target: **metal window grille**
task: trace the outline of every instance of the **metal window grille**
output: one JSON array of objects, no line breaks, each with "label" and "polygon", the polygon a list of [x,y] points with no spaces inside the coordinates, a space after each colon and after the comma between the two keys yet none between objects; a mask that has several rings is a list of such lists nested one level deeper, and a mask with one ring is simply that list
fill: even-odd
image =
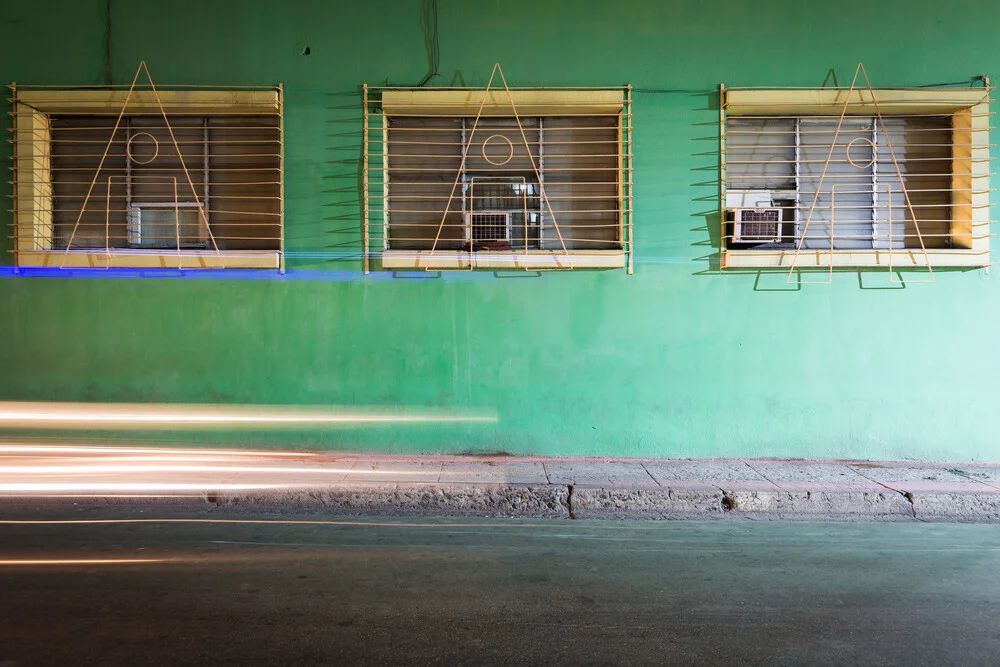
[{"label": "metal window grille", "polygon": [[[720,206],[722,210],[722,268],[734,257],[765,257],[767,252],[782,251],[772,265],[793,268],[806,251],[812,252],[812,266],[831,270],[836,265],[850,266],[861,257],[870,266],[888,265],[891,275],[894,257],[905,256],[910,266],[931,269],[932,265],[985,265],[989,263],[989,171],[990,91],[988,80],[984,89],[872,89],[863,68],[860,64],[850,88],[815,91],[783,89],[722,89],[723,103],[720,109]],[[744,93],[739,111],[731,111],[727,102],[734,93]],[[746,224],[757,222],[754,209],[771,216],[761,228]],[[884,250],[884,255],[857,253]],[[756,239],[761,244],[759,253],[752,246]],[[736,266],[754,266],[751,260]],[[770,232],[780,229],[777,239]]]},{"label": "metal window grille", "polygon": [[[625,107],[611,113],[588,110],[586,103],[571,112],[548,115],[491,112],[478,118],[473,110],[456,109],[454,113],[386,113],[380,103],[384,94],[405,89],[364,86],[364,148],[366,163],[364,190],[364,264],[367,271],[371,257],[392,251],[433,254],[497,252],[497,244],[477,243],[486,228],[484,214],[503,214],[507,219],[506,250],[523,254],[537,253],[578,254],[617,252],[631,257],[631,127],[630,96],[626,88]],[[486,93],[481,89],[468,89],[472,100]]]},{"label": "metal window grille", "polygon": [[[10,102],[13,106],[15,253],[67,255],[101,250],[106,256],[170,250],[202,251],[213,254],[270,251],[272,257],[283,254],[283,118],[281,87],[218,90],[139,83],[139,72],[131,86],[105,86],[96,91],[42,86],[11,85]],[[226,266],[222,259],[213,265]]]}]

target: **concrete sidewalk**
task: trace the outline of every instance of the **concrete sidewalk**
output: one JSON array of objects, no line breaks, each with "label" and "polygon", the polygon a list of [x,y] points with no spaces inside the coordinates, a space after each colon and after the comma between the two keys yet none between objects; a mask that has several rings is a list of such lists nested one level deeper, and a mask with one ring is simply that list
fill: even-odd
[{"label": "concrete sidewalk", "polygon": [[255,511],[312,510],[344,514],[454,515],[631,519],[680,519],[737,518],[796,520],[928,520],[1000,522],[1000,465],[746,460],[581,459],[433,456],[373,456],[348,454],[78,447],[6,447],[0,447],[0,499],[14,500],[72,499],[76,502],[157,502],[180,500]]}]

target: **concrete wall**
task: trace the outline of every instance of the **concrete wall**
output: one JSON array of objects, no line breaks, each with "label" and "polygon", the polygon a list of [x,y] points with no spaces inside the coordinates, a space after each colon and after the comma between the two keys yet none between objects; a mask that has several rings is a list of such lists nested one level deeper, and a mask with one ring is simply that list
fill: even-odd
[{"label": "concrete wall", "polygon": [[[716,245],[717,85],[819,85],[832,67],[844,84],[862,60],[876,85],[918,85],[957,81],[1000,70],[994,27],[1000,23],[1000,5],[986,0],[957,0],[945,6],[925,0],[802,2],[798,0],[506,0],[499,2],[440,1],[440,73],[434,84],[482,84],[497,60],[513,85],[634,85],[636,273],[577,271],[511,278],[482,273],[430,275],[420,280],[361,274],[359,221],[360,83],[416,83],[427,71],[418,0],[343,2],[244,0],[115,1],[112,14],[113,80],[126,84],[143,58],[158,82],[180,84],[286,84],[287,276],[264,279],[25,277],[4,269],[0,282],[0,399],[464,406],[495,408],[501,421],[495,426],[342,430],[272,439],[272,444],[394,451],[498,450],[543,455],[837,457],[1000,460],[998,400],[1000,300],[996,271],[938,272],[936,284],[890,285],[886,273],[838,273],[832,286],[788,286],[782,276],[718,275],[708,261]],[[105,0],[40,0],[5,4],[0,13],[0,80],[39,84],[98,84],[104,68]],[[215,438],[249,443],[260,437],[229,434]]]}]

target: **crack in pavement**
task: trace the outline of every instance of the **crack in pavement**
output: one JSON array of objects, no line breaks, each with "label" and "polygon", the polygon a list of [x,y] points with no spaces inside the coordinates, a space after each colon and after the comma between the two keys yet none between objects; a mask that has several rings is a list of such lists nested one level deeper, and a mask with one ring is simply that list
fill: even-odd
[{"label": "crack in pavement", "polygon": [[862,477],[873,483],[878,485],[888,490],[898,493],[906,499],[910,504],[912,515],[915,520],[924,521],[923,519],[917,516],[914,500],[915,496],[912,492],[899,489],[890,486],[866,475],[856,468],[849,466],[848,467]]},{"label": "crack in pavement", "polygon": [[664,486],[652,474],[640,460],[639,465],[647,474],[659,487]]},{"label": "crack in pavement", "polygon": [[955,468],[949,468],[947,472],[957,475],[976,483],[985,485],[994,489],[1000,490],[1000,486],[991,483],[991,482],[976,478],[962,470]]},{"label": "crack in pavement", "polygon": [[742,463],[752,471],[769,483],[773,485],[776,489],[783,490],[781,486],[777,483],[770,479],[764,474],[760,471],[755,468],[749,461],[743,460]]}]

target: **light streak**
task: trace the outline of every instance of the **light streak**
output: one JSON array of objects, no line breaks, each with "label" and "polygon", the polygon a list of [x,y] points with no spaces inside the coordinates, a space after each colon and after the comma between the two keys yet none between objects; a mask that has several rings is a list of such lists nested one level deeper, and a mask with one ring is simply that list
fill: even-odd
[{"label": "light streak", "polygon": [[108,565],[141,564],[161,563],[168,562],[168,559],[132,559],[120,558],[118,559],[0,559],[0,566],[55,566],[78,565]]},{"label": "light streak", "polygon": [[[0,519],[0,525],[56,525],[149,524],[219,524],[242,525],[294,525],[327,526],[423,528],[503,528],[552,527],[553,523],[523,523],[515,521],[488,525],[481,523],[453,523],[374,521],[342,520],[294,520],[272,519],[168,518],[130,518],[123,519]],[[634,526],[626,526],[622,528],[642,528]],[[609,526],[618,528],[622,526]]]},{"label": "light streak", "polygon": [[59,445],[37,444],[1,444],[0,449],[0,455],[8,453],[44,453],[97,454],[154,454],[167,456],[172,454],[196,457],[227,456],[260,457],[312,457],[321,455],[314,452],[298,452],[236,449],[230,450],[206,449],[177,449],[153,447],[146,448],[103,446]]},{"label": "light streak", "polygon": [[197,483],[119,482],[17,482],[13,483],[0,483],[0,494],[79,492],[87,491],[94,492],[149,492],[182,491],[202,492],[264,490],[311,488],[314,484],[265,483],[257,484],[211,483],[205,482]]},{"label": "light streak", "polygon": [[[427,470],[405,470],[408,466],[379,466],[376,462],[358,467],[356,457],[325,457],[319,454],[303,455],[297,452],[280,452],[274,457],[264,452],[255,452],[253,458],[241,451],[233,452],[213,450],[207,458],[204,451],[184,450],[135,449],[131,455],[115,456],[120,450],[113,447],[94,448],[73,446],[18,445],[0,448],[0,497],[64,498],[69,496],[106,497],[198,497],[213,493],[242,492],[297,491],[309,488],[331,488],[355,483],[349,475],[358,474],[358,483],[392,479],[401,474],[427,477]],[[430,475],[437,477],[436,469]]]},{"label": "light streak", "polygon": [[[0,466],[0,474],[78,474],[168,472],[252,472],[286,474],[348,474],[352,470],[348,468],[324,468],[310,467],[306,468],[280,467],[181,465],[98,465],[80,464],[82,465],[20,466]],[[365,474],[398,474],[398,471],[375,470],[364,470]]]},{"label": "light streak", "polygon": [[392,409],[240,405],[121,404],[18,402],[0,402],[0,427],[29,429],[118,428],[154,427],[185,428],[234,427],[309,427],[342,425],[399,424],[496,423],[496,415],[480,411],[461,411],[422,409]]}]

